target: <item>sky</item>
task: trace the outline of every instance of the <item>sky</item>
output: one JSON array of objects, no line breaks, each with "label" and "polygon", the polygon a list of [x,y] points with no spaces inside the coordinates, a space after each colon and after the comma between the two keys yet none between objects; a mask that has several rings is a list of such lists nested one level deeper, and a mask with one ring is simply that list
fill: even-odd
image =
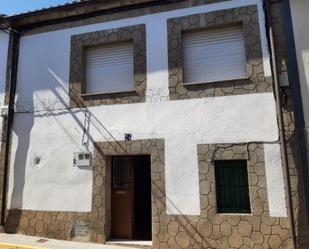
[{"label": "sky", "polygon": [[71,0],[0,0],[0,14],[12,15],[29,11],[37,9],[56,5],[63,4],[69,2],[71,2]]}]

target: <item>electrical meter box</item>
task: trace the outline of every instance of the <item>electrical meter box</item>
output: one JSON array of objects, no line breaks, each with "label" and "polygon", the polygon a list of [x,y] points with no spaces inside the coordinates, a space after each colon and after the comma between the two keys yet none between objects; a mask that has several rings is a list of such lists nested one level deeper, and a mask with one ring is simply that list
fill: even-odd
[{"label": "electrical meter box", "polygon": [[81,152],[76,152],[74,153],[73,162],[73,166],[76,167],[91,167],[92,161],[92,157],[91,152],[85,151]]}]

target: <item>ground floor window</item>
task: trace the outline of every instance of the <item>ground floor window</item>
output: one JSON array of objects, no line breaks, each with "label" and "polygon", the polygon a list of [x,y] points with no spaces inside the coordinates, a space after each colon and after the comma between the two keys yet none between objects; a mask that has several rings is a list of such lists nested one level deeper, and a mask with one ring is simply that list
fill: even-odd
[{"label": "ground floor window", "polygon": [[251,213],[250,204],[249,189],[248,185],[247,160],[215,160],[215,172],[216,188],[217,210],[218,213]]}]

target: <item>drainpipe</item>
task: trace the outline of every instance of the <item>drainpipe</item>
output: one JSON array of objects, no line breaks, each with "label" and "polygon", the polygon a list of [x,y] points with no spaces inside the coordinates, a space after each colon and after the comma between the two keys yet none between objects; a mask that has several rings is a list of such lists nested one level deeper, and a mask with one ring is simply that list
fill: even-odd
[{"label": "drainpipe", "polygon": [[287,153],[285,134],[283,116],[280,93],[280,89],[278,77],[277,63],[276,59],[273,32],[272,23],[272,19],[270,1],[268,0],[264,0],[264,4],[266,12],[267,20],[267,29],[270,47],[271,59],[272,70],[274,91],[276,101],[276,105],[278,122],[279,134],[282,159],[283,168],[285,181],[287,201],[288,214],[290,233],[292,241],[292,248],[297,249],[297,243],[296,236],[294,215],[292,199],[291,190],[290,176],[289,171],[289,165]]},{"label": "drainpipe", "polygon": [[14,105],[16,89],[17,73],[18,56],[19,46],[19,41],[20,35],[15,30],[11,29],[10,30],[9,49],[8,53],[9,55],[8,59],[7,76],[7,84],[6,89],[8,89],[8,105],[8,113],[7,117],[4,117],[3,123],[5,130],[5,137],[4,135],[5,142],[4,153],[3,178],[2,193],[1,214],[0,225],[3,226],[5,221],[5,215],[7,195],[7,185],[8,171],[10,155],[11,133],[13,121],[14,113]]}]

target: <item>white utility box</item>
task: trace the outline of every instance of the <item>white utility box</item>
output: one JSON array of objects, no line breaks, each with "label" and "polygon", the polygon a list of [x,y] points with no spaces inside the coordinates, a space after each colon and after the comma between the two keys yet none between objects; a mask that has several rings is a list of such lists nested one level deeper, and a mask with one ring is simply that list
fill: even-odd
[{"label": "white utility box", "polygon": [[92,156],[91,152],[86,151],[82,151],[80,152],[76,152],[74,153],[73,164],[74,167],[91,167],[92,163]]}]

